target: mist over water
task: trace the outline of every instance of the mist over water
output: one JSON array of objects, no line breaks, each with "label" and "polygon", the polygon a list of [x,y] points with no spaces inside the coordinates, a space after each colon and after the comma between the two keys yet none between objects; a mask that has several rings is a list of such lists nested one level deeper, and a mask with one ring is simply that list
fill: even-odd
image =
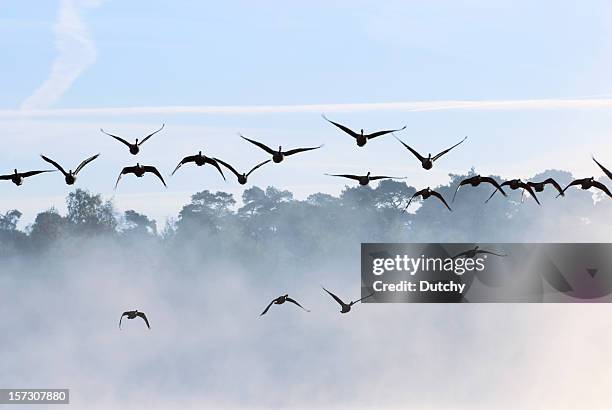
[{"label": "mist over water", "polygon": [[[290,192],[253,187],[244,191],[242,208],[236,209],[229,195],[204,191],[196,194],[170,227],[159,227],[138,212],[120,215],[103,199],[79,190],[70,195],[67,215],[43,211],[26,232],[17,231],[7,212],[0,221],[0,347],[0,388],[71,388],[71,408],[85,409],[317,408],[521,409],[546,408],[607,408],[611,351],[610,310],[605,304],[517,305],[498,304],[474,305],[358,304],[348,315],[339,314],[340,307],[320,289],[321,284],[347,301],[360,298],[360,242],[538,242],[610,241],[612,201],[573,189],[562,200],[550,189],[538,195],[542,208],[526,197],[522,204],[519,191],[483,204],[493,188],[461,188],[450,212],[432,198],[413,212],[401,214],[405,201],[416,189],[390,180],[372,188],[346,188],[340,196],[314,195],[305,201],[293,200]],[[288,304],[272,307],[264,317],[258,316],[272,299],[287,292],[312,313]],[[118,330],[120,313],[134,309],[145,311],[153,327],[149,331],[141,320],[125,320]],[[435,188],[450,202],[458,181],[466,176],[454,176],[449,185]],[[563,186],[573,177],[566,172],[550,171],[535,178],[554,176]]]}]

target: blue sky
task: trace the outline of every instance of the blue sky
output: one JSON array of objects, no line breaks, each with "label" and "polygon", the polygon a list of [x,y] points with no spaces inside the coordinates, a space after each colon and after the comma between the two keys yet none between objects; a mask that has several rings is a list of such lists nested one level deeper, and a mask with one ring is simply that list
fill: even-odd
[{"label": "blue sky", "polygon": [[[9,1],[0,2],[0,69],[0,126],[11,149],[0,152],[2,170],[40,168],[40,152],[69,164],[101,151],[102,158],[83,173],[79,186],[113,197],[120,208],[132,207],[162,220],[175,213],[193,192],[203,189],[242,192],[233,180],[225,184],[209,169],[185,168],[169,181],[169,190],[161,190],[154,180],[125,180],[115,194],[112,189],[119,169],[136,161],[121,146],[98,131],[100,127],[125,136],[144,134],[165,122],[167,128],[145,145],[139,161],[158,165],[168,175],[181,158],[201,149],[245,169],[266,156],[239,140],[237,131],[275,146],[303,146],[325,144],[323,149],[262,170],[252,183],[294,190],[300,198],[315,191],[338,192],[345,184],[322,174],[326,172],[383,173],[406,176],[410,185],[425,186],[446,182],[448,172],[465,172],[472,166],[485,173],[527,177],[547,168],[562,168],[587,176],[600,174],[589,160],[591,152],[612,165],[612,148],[608,110],[612,109],[612,5],[606,2],[498,1],[406,1],[246,2],[66,0],[57,2]],[[391,137],[374,141],[362,149],[318,116],[324,110],[332,119],[367,130],[408,125],[401,138],[422,152],[439,151],[467,135],[470,139],[428,173]],[[17,207],[31,220],[34,211],[53,206],[61,208],[68,189],[57,174],[31,179],[20,189],[7,183],[0,185],[0,212]],[[431,102],[436,109],[427,111],[373,106],[356,110],[350,105],[398,102]],[[244,107],[240,113],[184,113],[183,106],[208,107],[213,106]],[[446,109],[448,100],[484,102],[482,108]],[[262,104],[277,107],[262,115],[251,108]],[[153,115],[132,107],[165,107]],[[495,100],[511,104],[500,110],[486,103]],[[537,109],[524,100],[544,99]],[[560,109],[555,102],[560,99],[573,99]],[[77,108],[87,112],[61,111]]]}]

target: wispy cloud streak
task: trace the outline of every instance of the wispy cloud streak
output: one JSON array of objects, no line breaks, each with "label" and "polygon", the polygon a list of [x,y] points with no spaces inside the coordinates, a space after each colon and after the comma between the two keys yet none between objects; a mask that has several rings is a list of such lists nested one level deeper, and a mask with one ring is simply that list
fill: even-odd
[{"label": "wispy cloud streak", "polygon": [[612,98],[587,99],[536,99],[514,100],[458,100],[370,103],[310,104],[292,105],[256,105],[212,106],[149,106],[49,109],[29,109],[25,107],[20,110],[0,110],[0,118],[25,117],[63,117],[86,116],[113,116],[177,114],[243,115],[298,113],[345,112],[365,112],[386,111],[411,112],[465,110],[482,111],[541,110],[577,109],[582,110],[605,109],[612,108]]},{"label": "wispy cloud streak", "polygon": [[71,86],[81,73],[95,61],[97,55],[95,46],[89,35],[87,28],[80,15],[82,9],[98,6],[101,2],[97,0],[61,0],[58,18],[54,28],[56,47],[59,53],[52,66],[49,76],[37,90],[22,102],[21,109],[27,111],[47,108],[53,105]]}]

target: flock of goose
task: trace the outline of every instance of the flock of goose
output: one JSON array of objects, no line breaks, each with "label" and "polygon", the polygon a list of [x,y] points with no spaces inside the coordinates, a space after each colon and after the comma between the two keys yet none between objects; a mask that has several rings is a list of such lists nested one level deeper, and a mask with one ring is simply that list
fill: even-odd
[{"label": "flock of goose", "polygon": [[[543,192],[547,185],[551,185],[558,193],[557,197],[564,196],[567,189],[573,186],[586,190],[595,188],[603,192],[612,199],[612,194],[606,186],[592,177],[574,180],[563,189],[552,177],[540,182],[523,181],[519,179],[508,180],[501,183],[490,177],[476,175],[463,180],[458,185],[450,202],[454,202],[460,187],[476,187],[482,184],[488,184],[495,188],[485,203],[489,202],[497,192],[507,197],[504,188],[515,190],[521,189],[524,196],[525,190],[541,206],[535,192]],[[280,163],[287,157],[297,154],[318,149],[323,145],[285,150],[280,145],[277,150],[260,142],[240,135],[241,138],[268,154],[271,158],[257,164],[247,172],[240,172],[227,162],[215,157],[207,156],[200,151],[196,154],[184,157],[178,164],[171,175],[173,175],[184,165],[192,163],[199,167],[208,164],[216,169],[225,181],[226,179],[221,166],[233,173],[236,177],[239,184],[244,185],[252,173],[269,162]],[[354,138],[358,147],[364,147],[370,140],[391,133],[420,163],[423,169],[428,170],[432,169],[435,162],[465,141],[467,137],[435,155],[429,153],[426,157],[397,137],[394,133],[404,130],[406,126],[395,129],[382,130],[366,134],[363,129],[357,132],[322,115],[323,119]],[[98,158],[100,153],[84,160],[74,169],[65,170],[60,164],[47,156],[41,155],[42,159],[62,173],[67,185],[74,185],[80,172],[89,164]],[[115,190],[124,175],[132,174],[139,178],[148,173],[155,175],[166,187],[166,182],[156,166],[138,164],[124,167],[119,174],[115,186]],[[125,145],[134,157],[140,153],[142,145],[155,135],[164,129],[165,123],[160,128],[141,139],[136,138],[133,144],[123,138],[100,129],[100,131]],[[364,175],[344,174],[325,174],[330,176],[345,178],[357,181],[360,185],[365,186],[372,181],[384,179],[405,179],[400,177],[377,175],[368,172]],[[20,172],[16,168],[12,174],[0,175],[0,180],[12,181],[16,186],[21,186],[26,178],[41,174],[56,171],[54,170],[40,170]],[[451,212],[451,207],[440,193],[428,187],[415,192],[408,200],[404,211],[406,211],[413,200],[420,197],[424,200],[434,196]],[[285,294],[271,301],[261,315],[266,314],[272,305],[281,305],[287,302],[294,304],[305,310],[298,302]],[[327,289],[323,288],[341,307],[341,313],[348,313],[354,304],[372,295],[347,304]],[[119,327],[124,316],[128,319],[142,318],[150,329],[149,321],[144,313],[136,310],[124,312],[121,317]],[[593,157],[593,162],[612,180],[612,173]]]}]

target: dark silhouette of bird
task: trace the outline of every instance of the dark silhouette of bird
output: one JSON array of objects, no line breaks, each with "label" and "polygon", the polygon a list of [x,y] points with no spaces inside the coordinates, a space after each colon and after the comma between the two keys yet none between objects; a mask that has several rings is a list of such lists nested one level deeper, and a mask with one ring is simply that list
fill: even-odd
[{"label": "dark silhouette of bird", "polygon": [[325,174],[329,176],[340,177],[351,179],[358,181],[360,185],[364,186],[369,184],[370,181],[378,180],[383,179],[405,179],[405,177],[381,176],[371,176],[371,172],[369,172],[365,175],[361,175],[343,174]]},{"label": "dark silhouette of bird", "polygon": [[152,173],[158,177],[166,188],[167,186],[160,172],[153,166],[144,166],[137,163],[136,166],[128,167],[123,168],[116,182],[115,189],[117,188],[118,184],[121,179],[123,175],[133,174],[140,178],[146,173]]},{"label": "dark silhouette of bird", "polygon": [[479,246],[475,246],[475,248],[462,252],[451,258],[453,259],[462,258],[466,258],[470,259],[476,257],[476,255],[481,254],[489,254],[501,257],[505,257],[508,255],[504,254],[501,254],[490,251],[485,250],[480,248]]},{"label": "dark silhouette of bird", "polygon": [[564,194],[561,186],[552,178],[549,178],[541,182],[527,182],[528,185],[532,187],[535,192],[543,192],[545,188],[545,186],[549,184],[551,185],[558,191],[559,195],[564,196]]},{"label": "dark silhouette of bird", "polygon": [[340,314],[341,313],[347,313],[351,310],[352,306],[361,301],[370,297],[374,295],[374,293],[373,293],[358,300],[354,301],[352,301],[348,304],[344,302],[337,296],[322,286],[323,290],[329,294],[336,302],[340,304],[341,308]]},{"label": "dark silhouette of bird", "polygon": [[487,183],[492,185],[498,190],[505,196],[508,196],[496,180],[490,177],[482,177],[481,175],[477,175],[469,178],[465,179],[459,183],[453,196],[452,202],[454,202],[457,193],[462,186],[466,185],[470,185],[473,187],[479,186],[482,183]]},{"label": "dark silhouette of bird", "polygon": [[98,158],[100,154],[95,155],[86,159],[80,163],[74,171],[71,168],[67,173],[63,167],[53,160],[41,154],[42,159],[56,167],[65,177],[65,181],[67,185],[73,185],[76,181],[78,173],[88,164]]},{"label": "dark silhouette of bird", "polygon": [[596,160],[594,156],[592,158],[593,160],[600,168],[606,175],[608,178],[612,180],[612,172],[607,169],[600,163]]},{"label": "dark silhouette of bird", "polygon": [[248,179],[249,175],[257,169],[265,164],[269,163],[272,160],[267,160],[258,164],[251,169],[248,173],[240,173],[234,168],[229,164],[221,160],[222,159],[215,158],[215,160],[219,163],[224,166],[236,175],[238,182],[242,185],[246,184]]},{"label": "dark silhouette of bird", "polygon": [[452,212],[452,210],[445,200],[441,194],[435,191],[430,189],[430,187],[421,190],[414,193],[410,199],[404,210],[404,212],[407,210],[412,201],[415,197],[421,196],[423,200],[425,200],[433,196],[437,198],[446,206],[448,210]]},{"label": "dark silhouette of bird", "polygon": [[140,141],[137,137],[134,144],[130,143],[124,139],[118,136],[108,133],[101,128],[100,130],[105,134],[112,137],[118,141],[122,142],[124,144],[129,147],[129,150],[132,155],[137,155],[140,151],[140,146],[143,144],[154,135],[159,132],[164,128],[165,124],[163,124],[161,128],[148,135]]},{"label": "dark silhouette of bird", "polygon": [[127,319],[134,319],[138,317],[142,318],[145,322],[148,328],[151,329],[149,322],[144,312],[141,312],[137,310],[133,310],[135,311],[127,311],[122,314],[120,320],[119,325],[119,329],[121,329],[121,324],[123,317],[127,317]]},{"label": "dark silhouette of bird", "polygon": [[188,156],[182,159],[172,173],[174,175],[182,165],[193,162],[199,167],[204,165],[209,164],[215,167],[220,173],[224,180],[226,180],[224,175],[216,159],[203,155],[201,150],[197,155]]},{"label": "dark silhouette of bird", "polygon": [[467,136],[462,140],[458,143],[447,149],[442,151],[434,156],[430,152],[427,157],[422,156],[422,155],[405,143],[395,135],[393,136],[420,161],[423,168],[429,171],[433,166],[434,161],[435,161],[462,143],[467,139]]},{"label": "dark silhouette of bird", "polygon": [[282,151],[282,146],[279,146],[278,150],[273,149],[260,142],[247,138],[239,134],[242,138],[260,148],[270,154],[272,157],[273,162],[278,163],[282,162],[285,157],[288,156],[307,151],[318,149],[324,145],[321,145],[316,147],[302,148],[298,148],[286,151]]},{"label": "dark silhouette of bird", "polygon": [[284,304],[285,302],[289,302],[294,304],[306,311],[310,313],[310,311],[306,309],[296,301],[288,296],[288,294],[279,297],[271,301],[270,303],[260,315],[261,316],[265,315],[273,304],[280,305]]},{"label": "dark silhouette of bird", "polygon": [[[502,183],[500,187],[508,186],[512,190],[516,190],[522,188],[530,194],[539,205],[541,205],[533,189],[529,184],[524,182],[519,179],[512,179],[514,180],[509,180]],[[498,192],[497,188],[485,202],[488,203],[491,198]]]},{"label": "dark silhouette of bird", "polygon": [[609,190],[603,183],[596,181],[594,177],[578,179],[572,182],[566,187],[562,191],[558,196],[560,196],[569,188],[573,186],[579,186],[583,190],[587,190],[591,188],[596,188],[602,191],[612,198],[612,194]]},{"label": "dark silhouette of bird", "polygon": [[338,123],[330,120],[324,115],[322,116],[325,120],[339,128],[349,135],[355,138],[356,142],[359,147],[363,147],[370,139],[387,134],[403,130],[407,127],[405,126],[399,129],[387,130],[378,131],[370,134],[365,134],[363,129],[358,133],[345,126]]},{"label": "dark silhouette of bird", "polygon": [[0,180],[8,180],[12,181],[15,185],[20,186],[23,184],[25,178],[26,178],[43,173],[52,172],[56,172],[53,170],[45,170],[31,171],[20,173],[15,168],[14,173],[6,175],[1,175]]}]

